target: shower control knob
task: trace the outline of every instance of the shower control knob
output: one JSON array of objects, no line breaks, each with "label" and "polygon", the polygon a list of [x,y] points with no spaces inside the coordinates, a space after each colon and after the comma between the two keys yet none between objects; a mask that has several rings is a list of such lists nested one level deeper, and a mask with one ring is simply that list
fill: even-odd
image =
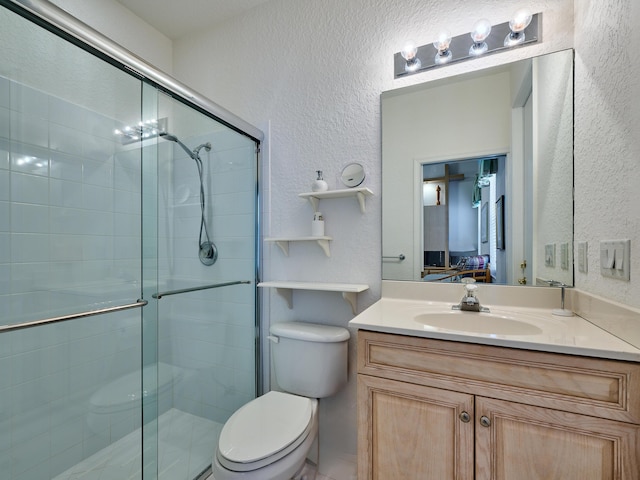
[{"label": "shower control knob", "polygon": [[199,253],[199,258],[202,263],[207,266],[213,265],[217,260],[218,256],[218,252],[217,248],[214,243],[209,241],[205,241],[200,244]]}]

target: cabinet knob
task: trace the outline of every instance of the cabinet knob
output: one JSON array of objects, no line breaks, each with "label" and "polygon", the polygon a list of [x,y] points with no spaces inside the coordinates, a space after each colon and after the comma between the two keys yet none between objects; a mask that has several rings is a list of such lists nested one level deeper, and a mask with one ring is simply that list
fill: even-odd
[{"label": "cabinet knob", "polygon": [[459,417],[462,422],[466,423],[470,422],[471,418],[469,414],[465,411],[464,411],[460,413]]},{"label": "cabinet knob", "polygon": [[489,427],[491,424],[491,423],[490,419],[486,416],[481,416],[480,420],[480,424],[485,427]]}]

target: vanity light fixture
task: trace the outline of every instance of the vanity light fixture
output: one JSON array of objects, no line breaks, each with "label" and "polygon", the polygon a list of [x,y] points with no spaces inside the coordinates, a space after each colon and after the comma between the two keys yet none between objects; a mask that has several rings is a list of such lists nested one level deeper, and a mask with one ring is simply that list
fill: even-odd
[{"label": "vanity light fixture", "polygon": [[526,9],[521,9],[517,11],[509,22],[510,31],[504,39],[504,45],[507,47],[512,47],[524,43],[525,39],[525,35],[524,30],[528,27],[532,20],[532,14]]},{"label": "vanity light fixture", "polygon": [[481,19],[474,24],[472,32],[470,33],[473,43],[469,50],[469,55],[475,56],[484,54],[488,51],[488,46],[485,40],[489,37],[492,29],[492,26],[489,20],[485,19]]},{"label": "vanity light fixture", "polygon": [[441,32],[433,43],[419,46],[412,42],[407,42],[401,52],[394,54],[394,79],[453,63],[463,61],[525,45],[529,45],[541,41],[541,29],[542,13],[537,13],[532,15],[525,8],[516,12],[511,20],[497,25],[491,25],[490,21],[486,19],[479,20],[475,23],[471,32],[453,37],[445,31]]}]

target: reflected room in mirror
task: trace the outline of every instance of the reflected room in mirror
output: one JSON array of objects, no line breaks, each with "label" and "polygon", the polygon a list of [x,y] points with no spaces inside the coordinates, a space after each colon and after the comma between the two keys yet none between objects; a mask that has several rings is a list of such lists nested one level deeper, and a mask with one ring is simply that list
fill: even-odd
[{"label": "reflected room in mirror", "polygon": [[[573,285],[573,51],[568,50],[382,93],[383,280],[458,282],[470,277],[479,282],[513,285],[548,285],[550,281]],[[545,261],[545,253],[552,248],[563,257],[554,262]]]},{"label": "reflected room in mirror", "polygon": [[496,157],[469,159],[423,165],[423,215],[422,230],[424,255],[422,281],[459,282],[464,278],[472,278],[479,282],[490,283],[506,283],[505,259],[497,253],[498,225],[497,210],[489,206],[496,204],[496,198],[504,194],[505,155]]}]

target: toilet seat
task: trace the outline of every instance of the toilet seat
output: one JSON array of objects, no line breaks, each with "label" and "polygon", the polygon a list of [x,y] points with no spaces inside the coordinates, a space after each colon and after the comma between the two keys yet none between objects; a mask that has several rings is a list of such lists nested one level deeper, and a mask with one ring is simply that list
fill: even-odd
[{"label": "toilet seat", "polygon": [[295,450],[308,436],[313,427],[314,411],[318,402],[308,398],[281,392],[272,391],[253,400],[234,413],[225,424],[221,433],[218,446],[217,459],[224,468],[238,472],[246,472],[258,469],[275,462]]}]

